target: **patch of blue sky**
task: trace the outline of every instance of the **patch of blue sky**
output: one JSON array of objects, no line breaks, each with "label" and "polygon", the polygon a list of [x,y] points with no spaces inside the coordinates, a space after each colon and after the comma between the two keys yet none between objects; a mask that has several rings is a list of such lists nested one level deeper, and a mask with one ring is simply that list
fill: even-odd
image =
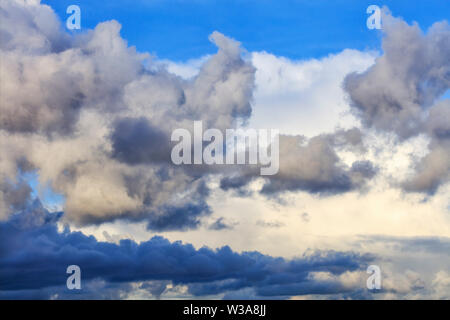
[{"label": "patch of blue sky", "polygon": [[31,195],[33,199],[38,198],[44,206],[51,211],[57,211],[62,210],[63,205],[65,200],[63,195],[54,192],[52,188],[48,185],[41,184],[39,180],[39,174],[35,171],[30,172],[22,173],[22,178],[28,183],[32,190]]},{"label": "patch of blue sky", "polygon": [[368,17],[366,10],[369,5],[387,6],[395,16],[400,16],[410,23],[416,20],[425,30],[434,22],[450,18],[450,1],[440,0],[386,0],[382,1],[366,0],[289,0],[279,1],[257,0],[148,0],[113,0],[103,1],[81,0],[44,0],[43,3],[49,4],[64,22],[69,15],[65,11],[70,4],[80,5],[82,28],[94,28],[99,22],[114,19],[122,24],[122,35],[130,45],[136,46],[139,51],[152,53],[163,59],[182,61],[213,53],[217,50],[207,39],[208,35],[215,30],[219,31],[242,42],[244,47],[250,51],[264,51],[294,59],[317,58],[342,51],[347,48],[361,50],[379,50],[380,31],[366,29],[366,21]]},{"label": "patch of blue sky", "polygon": [[450,99],[450,89],[448,90],[442,95],[440,99],[442,100],[449,99]]}]

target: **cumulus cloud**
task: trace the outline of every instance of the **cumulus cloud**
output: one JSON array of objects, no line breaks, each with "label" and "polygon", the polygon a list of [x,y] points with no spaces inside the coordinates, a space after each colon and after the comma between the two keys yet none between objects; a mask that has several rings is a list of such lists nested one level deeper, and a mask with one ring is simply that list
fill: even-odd
[{"label": "cumulus cloud", "polygon": [[[63,31],[55,14],[50,7],[35,2],[9,1],[2,2],[1,15],[2,22],[1,68],[0,143],[6,152],[1,154],[2,180],[14,180],[19,173],[19,160],[24,159],[29,163],[28,170],[37,170],[43,183],[49,183],[55,191],[64,195],[66,218],[78,224],[99,223],[119,218],[138,219],[148,218],[150,228],[166,229],[192,227],[198,224],[197,216],[208,213],[209,209],[203,198],[207,195],[204,182],[170,165],[170,133],[175,128],[188,127],[193,120],[203,120],[210,126],[222,129],[231,127],[236,118],[247,118],[251,112],[250,102],[253,87],[254,67],[242,60],[239,43],[215,31],[209,38],[219,47],[218,53],[204,62],[198,75],[188,82],[168,72],[157,63],[146,69],[142,61],[150,56],[138,53],[120,37],[120,24],[115,21],[101,23],[94,29],[71,37]],[[2,217],[17,205],[14,199],[20,188],[13,192],[5,181],[1,189]]]},{"label": "cumulus cloud", "polygon": [[366,181],[374,176],[376,172],[376,170],[370,161],[357,161],[353,163],[351,167],[346,167],[338,156],[335,150],[334,135],[320,135],[310,139],[305,143],[304,137],[298,136],[282,136],[280,140],[280,169],[278,174],[273,176],[263,187],[262,192],[267,194],[279,192],[285,190],[303,190],[315,193],[330,194],[346,192],[361,187]]},{"label": "cumulus cloud", "polygon": [[448,136],[449,105],[447,100],[436,102],[450,87],[450,64],[448,58],[450,54],[450,28],[447,22],[438,22],[432,25],[425,34],[417,24],[409,25],[399,18],[395,18],[385,11],[383,18],[384,31],[385,35],[383,39],[383,55],[376,59],[375,64],[363,73],[354,73],[347,76],[344,85],[350,97],[353,110],[362,120],[366,127],[395,133],[401,141],[420,134],[426,134],[430,136],[430,153],[417,163],[415,175],[403,183],[403,187],[407,191],[425,192],[433,194],[441,184],[447,182],[449,178],[450,160]]},{"label": "cumulus cloud", "polygon": [[5,179],[6,180],[0,183],[0,220],[4,219],[12,212],[25,209],[29,202],[30,197],[32,189],[25,181],[21,180],[16,182],[12,182]]},{"label": "cumulus cloud", "polygon": [[424,126],[424,130],[431,138],[429,146],[430,152],[416,164],[416,174],[402,185],[406,191],[426,192],[432,194],[436,192],[439,186],[449,181],[450,177],[450,100],[446,99],[437,103],[429,110],[429,114]]},{"label": "cumulus cloud", "polygon": [[[346,166],[337,153],[337,149],[343,148],[359,153],[365,149],[361,132],[356,128],[346,130],[338,130],[332,134],[323,134],[309,139],[300,135],[280,135],[279,144],[279,170],[277,174],[265,177],[265,182],[261,190],[262,194],[269,195],[278,194],[287,191],[295,191],[300,190],[323,195],[337,194],[361,188],[370,179],[376,174],[377,170],[371,161],[361,160],[354,161],[351,166]],[[220,187],[225,190],[234,189],[241,189],[259,174],[257,170],[243,169],[239,175],[223,177]]]},{"label": "cumulus cloud", "polygon": [[[118,219],[147,220],[149,229],[160,230],[188,229],[197,227],[202,216],[209,214],[207,178],[211,174],[223,175],[221,186],[224,190],[240,187],[242,196],[248,195],[244,187],[257,176],[257,167],[174,166],[169,159],[172,145],[169,138],[175,128],[185,128],[192,131],[193,121],[202,120],[205,127],[225,130],[246,122],[250,117],[256,70],[250,61],[243,59],[240,43],[215,31],[209,37],[218,49],[217,53],[201,60],[198,73],[187,80],[169,72],[165,66],[148,55],[139,53],[120,36],[120,24],[115,21],[102,22],[93,29],[73,36],[65,33],[51,8],[40,3],[9,0],[2,2],[1,18],[11,22],[1,24],[2,41],[1,52],[1,82],[2,101],[0,107],[0,145],[5,152],[0,155],[0,178],[15,181],[23,168],[37,172],[41,183],[50,185],[54,191],[64,196],[64,218],[78,225],[97,224]],[[268,179],[262,193],[269,194],[298,189],[325,194],[348,191],[360,187],[372,174],[368,164],[345,167],[335,153],[334,147],[362,145],[361,133],[355,129],[313,138],[304,146],[299,145],[303,137],[281,136],[281,163],[279,175]],[[4,218],[15,209],[13,194],[2,186],[0,199]]]},{"label": "cumulus cloud", "polygon": [[450,87],[450,67],[448,63],[448,57],[450,50],[450,30],[446,22],[435,23],[424,35],[417,24],[409,25],[401,19],[393,17],[389,14],[383,14],[383,27],[385,34],[382,45],[383,55],[376,59],[376,63],[365,72],[347,76],[345,86],[350,95],[354,107],[366,125],[377,129],[394,131],[403,139],[417,134],[420,127],[422,112]]},{"label": "cumulus cloud", "polygon": [[376,52],[364,52],[346,49],[336,54],[332,54],[319,59],[293,60],[265,52],[253,52],[250,59],[256,68],[256,81],[255,98],[253,114],[249,125],[260,128],[279,128],[281,133],[295,135],[301,134],[310,137],[324,133],[334,131],[337,126],[347,129],[358,125],[358,121],[348,112],[348,104],[345,93],[341,85],[346,75],[352,72],[362,72],[372,65],[376,56]]},{"label": "cumulus cloud", "polygon": [[50,7],[44,5],[24,3],[17,1],[6,1],[2,3],[1,18],[9,22],[1,25],[3,35],[21,34],[21,37],[2,37],[1,60],[1,86],[2,98],[0,122],[0,128],[12,133],[21,132],[51,134],[57,133],[68,134],[74,130],[82,108],[94,107],[108,113],[121,106],[122,88],[142,71],[141,56],[137,54],[133,48],[128,48],[126,43],[119,35],[120,25],[115,21],[99,24],[96,29],[75,39],[64,33],[56,16]]}]

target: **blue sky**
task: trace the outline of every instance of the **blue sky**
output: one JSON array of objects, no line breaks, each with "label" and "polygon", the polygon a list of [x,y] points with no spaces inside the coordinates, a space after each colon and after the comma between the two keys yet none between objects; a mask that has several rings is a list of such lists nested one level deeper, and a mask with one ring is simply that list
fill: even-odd
[{"label": "blue sky", "polygon": [[245,48],[250,51],[264,51],[294,59],[303,59],[323,56],[341,51],[346,48],[362,50],[379,48],[380,40],[380,33],[366,28],[366,8],[370,5],[388,6],[394,15],[403,17],[408,22],[417,21],[423,28],[427,28],[434,22],[450,17],[450,2],[442,0],[416,1],[394,0],[379,1],[367,0],[343,0],[327,1],[323,0],[255,1],[246,0],[192,1],[176,0],[138,1],[124,0],[98,1],[48,0],[42,2],[51,5],[64,22],[67,16],[66,9],[71,4],[80,5],[82,16],[82,28],[92,28],[101,21],[115,19],[122,24],[122,36],[141,51],[150,52],[161,58],[182,61],[215,52],[215,47],[207,41],[208,35],[215,30],[219,31],[242,42]]},{"label": "blue sky", "polygon": [[60,206],[64,204],[64,197],[59,194],[54,192],[52,188],[48,185],[44,185],[40,183],[38,173],[34,171],[30,172],[24,173],[23,172],[22,177],[28,183],[32,190],[32,196],[39,198],[42,203],[43,203],[51,209],[59,210]]}]

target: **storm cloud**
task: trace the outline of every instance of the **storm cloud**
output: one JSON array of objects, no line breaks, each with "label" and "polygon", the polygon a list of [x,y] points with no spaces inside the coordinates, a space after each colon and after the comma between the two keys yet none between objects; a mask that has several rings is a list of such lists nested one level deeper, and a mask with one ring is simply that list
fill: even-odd
[{"label": "storm cloud", "polygon": [[[187,285],[191,294],[201,296],[212,294],[222,294],[251,287],[258,296],[286,296],[311,293],[322,294],[350,291],[356,288],[347,287],[338,281],[322,281],[311,276],[311,272],[326,272],[337,276],[347,272],[360,271],[371,261],[372,257],[351,252],[319,251],[290,260],[273,257],[256,252],[236,253],[226,246],[215,250],[204,247],[196,250],[192,245],[169,241],[161,237],[155,237],[139,244],[131,240],[122,240],[117,244],[97,241],[93,236],[87,236],[80,232],[73,232],[67,227],[60,232],[56,226],[63,213],[50,213],[42,207],[39,200],[35,200],[28,208],[15,214],[7,221],[0,223],[0,297],[43,298],[38,293],[43,294],[47,298],[60,292],[72,298],[82,297],[92,293],[89,285],[90,281],[105,281],[109,287],[115,287],[117,292],[124,289],[128,283],[161,280],[169,281],[176,285]],[[88,284],[84,291],[77,295],[64,290],[67,276],[65,272],[68,265],[79,265],[82,271],[82,280]]]}]

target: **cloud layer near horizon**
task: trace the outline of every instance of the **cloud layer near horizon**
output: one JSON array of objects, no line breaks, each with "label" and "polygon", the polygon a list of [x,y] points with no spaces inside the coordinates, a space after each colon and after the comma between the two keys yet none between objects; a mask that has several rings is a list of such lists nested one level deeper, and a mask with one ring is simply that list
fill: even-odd
[{"label": "cloud layer near horizon", "polygon": [[[83,281],[105,281],[110,284],[126,285],[133,282],[160,281],[168,281],[174,285],[188,285],[189,293],[195,296],[220,295],[250,288],[256,297],[284,297],[296,294],[327,294],[348,292],[355,289],[336,279],[317,280],[312,277],[312,272],[325,272],[336,277],[345,273],[363,269],[372,258],[355,253],[329,252],[317,252],[291,260],[275,258],[255,252],[235,253],[228,247],[212,250],[205,247],[197,250],[191,245],[178,242],[171,243],[162,237],[155,237],[139,244],[131,240],[121,240],[119,244],[100,242],[79,232],[71,232],[68,228],[59,233],[56,224],[62,214],[50,213],[42,207],[39,201],[35,201],[28,208],[13,216],[8,222],[0,222],[0,298],[6,298],[22,292],[22,298],[33,298],[39,292],[43,295],[39,298],[49,298],[56,293],[65,294],[65,268],[72,264],[80,265]],[[89,285],[78,297],[91,294]]]}]

